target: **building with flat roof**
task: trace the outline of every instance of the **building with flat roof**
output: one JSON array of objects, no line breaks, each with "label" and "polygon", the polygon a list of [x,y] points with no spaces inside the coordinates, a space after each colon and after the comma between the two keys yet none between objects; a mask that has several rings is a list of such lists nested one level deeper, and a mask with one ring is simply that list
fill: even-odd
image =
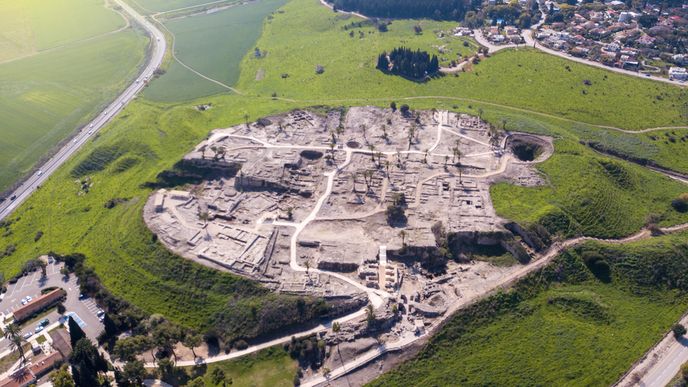
[{"label": "building with flat roof", "polygon": [[55,304],[65,296],[66,292],[62,289],[56,289],[39,297],[14,311],[12,314],[15,322],[21,322],[29,318],[36,313],[41,311]]}]

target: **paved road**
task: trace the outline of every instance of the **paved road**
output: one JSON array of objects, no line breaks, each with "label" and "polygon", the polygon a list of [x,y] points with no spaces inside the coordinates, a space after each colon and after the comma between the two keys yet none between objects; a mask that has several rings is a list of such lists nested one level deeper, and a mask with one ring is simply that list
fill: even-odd
[{"label": "paved road", "polygon": [[99,130],[122,110],[144,87],[147,80],[152,78],[154,71],[161,65],[166,49],[166,42],[163,33],[132,8],[121,0],[113,0],[127,14],[149,32],[153,48],[147,65],[136,80],[128,87],[99,115],[82,129],[70,142],[65,145],[51,158],[42,165],[39,170],[27,179],[22,185],[9,195],[5,201],[0,204],[0,221],[9,215],[38,188],[51,175],[88,141],[90,137]]}]

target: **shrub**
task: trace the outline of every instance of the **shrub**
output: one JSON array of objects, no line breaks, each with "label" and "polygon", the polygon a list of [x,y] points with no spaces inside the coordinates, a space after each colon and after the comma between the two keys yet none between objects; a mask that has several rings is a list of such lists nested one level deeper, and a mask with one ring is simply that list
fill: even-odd
[{"label": "shrub", "polygon": [[686,328],[681,324],[676,324],[672,327],[672,331],[676,339],[677,338],[678,339],[684,336],[687,332]]},{"label": "shrub", "polygon": [[688,212],[688,193],[682,193],[678,198],[674,199],[671,203],[672,207],[677,211],[683,213]]}]

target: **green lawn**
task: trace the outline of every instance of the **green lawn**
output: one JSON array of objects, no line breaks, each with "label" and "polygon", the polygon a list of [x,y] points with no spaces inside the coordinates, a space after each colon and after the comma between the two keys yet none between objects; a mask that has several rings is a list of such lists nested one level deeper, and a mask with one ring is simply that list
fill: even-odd
[{"label": "green lawn", "polygon": [[132,30],[127,30],[76,45],[0,65],[0,158],[0,191],[10,186],[13,182],[31,169],[44,154],[100,110],[102,106],[115,96],[138,71],[137,66],[142,62],[147,38]]},{"label": "green lawn", "polygon": [[[634,278],[615,269],[631,265],[641,258],[623,253],[638,247],[662,260],[680,245],[683,236],[662,238],[619,249],[611,248],[619,256],[611,271],[618,274],[610,284],[595,279],[575,253],[560,257],[541,274],[535,275],[517,285],[518,291],[498,295],[458,313],[426,346],[418,356],[372,382],[370,386],[390,386],[403,385],[426,386],[448,385],[571,386],[600,386],[613,384],[640,356],[666,333],[688,307],[687,296],[658,284],[629,289],[629,282],[637,286]],[[683,260],[688,251],[682,247]],[[597,244],[589,248],[606,248]]]},{"label": "green lawn", "polygon": [[[183,63],[204,75],[227,85],[233,85],[239,77],[241,60],[249,50],[253,50],[256,41],[260,35],[264,19],[287,1],[285,0],[262,0],[229,8],[218,12],[174,19],[165,22],[165,26],[174,36],[174,44],[176,55]],[[159,101],[175,101],[188,100],[228,91],[226,88],[200,77],[178,63],[173,61],[166,74],[148,88],[145,93],[146,98]]]},{"label": "green lawn", "polygon": [[260,387],[276,387],[281,386],[288,387],[293,386],[293,382],[297,369],[297,362],[289,357],[291,356],[279,346],[267,349],[257,353],[234,360],[212,363],[200,368],[187,367],[183,369],[182,379],[192,379],[199,376],[203,378],[207,387],[223,386],[221,384],[217,385],[212,383],[212,374],[215,369],[220,369],[224,372],[226,381],[231,380],[233,386]]},{"label": "green lawn", "polygon": [[98,35],[118,29],[125,25],[125,20],[115,12],[104,7],[102,0],[24,0],[20,1],[8,0],[0,0],[0,63]]}]

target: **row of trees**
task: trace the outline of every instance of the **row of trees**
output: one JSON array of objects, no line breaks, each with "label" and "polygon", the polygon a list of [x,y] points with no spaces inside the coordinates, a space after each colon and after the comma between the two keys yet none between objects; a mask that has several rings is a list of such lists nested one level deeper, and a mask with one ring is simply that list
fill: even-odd
[{"label": "row of trees", "polygon": [[389,54],[385,52],[379,55],[376,68],[384,72],[390,73],[417,80],[422,80],[437,74],[440,68],[438,59],[436,55],[431,55],[425,51],[415,50],[415,51],[405,47],[394,48]]},{"label": "row of trees", "polygon": [[411,18],[415,19],[424,18],[429,18],[437,20],[451,20],[458,21],[462,20],[467,11],[478,8],[482,2],[478,0],[378,0],[374,1],[370,0],[329,0],[333,5],[336,10],[340,9],[342,10],[359,12],[368,16],[384,18]]}]

